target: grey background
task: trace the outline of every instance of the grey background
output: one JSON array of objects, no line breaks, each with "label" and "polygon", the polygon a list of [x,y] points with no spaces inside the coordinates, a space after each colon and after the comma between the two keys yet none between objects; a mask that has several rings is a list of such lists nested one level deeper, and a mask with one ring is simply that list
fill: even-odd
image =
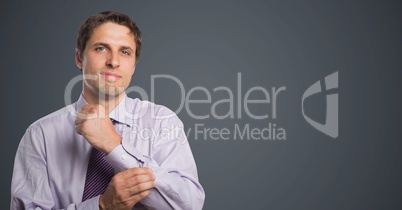
[{"label": "grey background", "polygon": [[[400,74],[401,70],[401,4],[397,1],[279,1],[275,2],[249,1],[190,2],[184,1],[126,1],[88,1],[72,3],[65,1],[2,1],[1,6],[0,56],[2,117],[0,157],[1,173],[0,209],[9,209],[10,185],[15,152],[25,130],[32,122],[64,106],[63,94],[67,83],[81,72],[74,65],[74,48],[78,27],[89,16],[102,10],[114,10],[129,14],[138,24],[144,35],[142,56],[131,83],[149,91],[151,74],[169,74],[181,79],[187,91],[196,86],[202,86],[210,90],[221,85],[236,90],[236,72],[242,72],[243,93],[254,85],[266,88],[286,86],[287,90],[278,97],[278,119],[253,120],[245,115],[240,119],[217,119],[195,120],[184,111],[178,114],[188,129],[201,122],[210,128],[233,128],[234,124],[263,128],[271,122],[286,130],[287,141],[225,140],[196,140],[190,136],[189,140],[198,166],[200,180],[206,192],[205,209],[402,209],[401,128]],[[340,127],[338,139],[333,139],[316,130],[305,121],[301,113],[301,95],[311,84],[339,70]],[[178,86],[170,81],[162,81],[156,85],[156,102],[176,110],[180,99]],[[306,102],[306,113],[321,123],[325,120],[325,95],[321,94]],[[252,113],[270,113],[270,104],[252,106]],[[195,105],[191,110],[198,114],[208,114],[211,105]],[[212,102],[228,97],[224,94],[212,94]],[[206,99],[204,94],[194,94],[193,99]],[[78,85],[74,90],[74,101],[78,96],[80,90]],[[225,113],[229,107],[222,106],[218,111]],[[255,98],[263,97],[256,93]]]}]

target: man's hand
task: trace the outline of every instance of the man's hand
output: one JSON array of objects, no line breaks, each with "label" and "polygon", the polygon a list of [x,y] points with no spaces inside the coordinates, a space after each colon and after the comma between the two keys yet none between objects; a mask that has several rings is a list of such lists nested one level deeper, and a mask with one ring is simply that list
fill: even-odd
[{"label": "man's hand", "polygon": [[150,168],[132,168],[125,171],[119,173],[114,176],[106,189],[106,190],[99,200],[99,207],[101,210],[106,209],[120,210],[121,209],[127,210],[132,208],[138,202],[146,197],[150,194],[150,189],[156,187],[154,182],[155,178]]},{"label": "man's hand", "polygon": [[105,108],[101,105],[85,105],[82,109],[78,114],[75,122],[76,128],[76,133],[83,135],[90,144],[94,147],[108,154],[116,147],[121,144],[122,139],[116,131],[109,117],[105,112]]}]

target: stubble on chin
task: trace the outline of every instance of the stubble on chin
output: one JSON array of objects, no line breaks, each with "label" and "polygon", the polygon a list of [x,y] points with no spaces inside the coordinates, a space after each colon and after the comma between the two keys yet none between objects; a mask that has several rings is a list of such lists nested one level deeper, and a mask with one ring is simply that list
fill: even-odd
[{"label": "stubble on chin", "polygon": [[124,93],[126,88],[122,86],[109,86],[105,84],[98,86],[99,97],[104,99],[111,100],[116,99],[114,98],[119,98],[120,95]]}]

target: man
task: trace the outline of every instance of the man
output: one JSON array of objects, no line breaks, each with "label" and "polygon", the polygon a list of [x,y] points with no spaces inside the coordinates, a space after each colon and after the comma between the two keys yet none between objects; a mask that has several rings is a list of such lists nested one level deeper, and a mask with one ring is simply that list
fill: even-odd
[{"label": "man", "polygon": [[139,57],[141,48],[141,34],[135,23],[127,16],[120,13],[107,11],[92,16],[81,26],[78,37],[75,58],[76,64],[83,74],[83,91],[77,102],[53,113],[33,123],[26,131],[17,150],[13,172],[11,209],[169,209],[202,209],[205,195],[198,179],[196,166],[188,143],[183,131],[183,124],[171,110],[159,105],[127,97],[125,91],[129,85]]}]

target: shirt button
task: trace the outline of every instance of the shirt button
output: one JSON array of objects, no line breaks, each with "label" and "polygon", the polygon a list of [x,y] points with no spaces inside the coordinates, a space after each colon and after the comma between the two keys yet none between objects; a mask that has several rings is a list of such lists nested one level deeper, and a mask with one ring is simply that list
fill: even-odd
[{"label": "shirt button", "polygon": [[124,160],[126,159],[126,155],[122,154],[124,155],[121,155],[121,159]]}]

